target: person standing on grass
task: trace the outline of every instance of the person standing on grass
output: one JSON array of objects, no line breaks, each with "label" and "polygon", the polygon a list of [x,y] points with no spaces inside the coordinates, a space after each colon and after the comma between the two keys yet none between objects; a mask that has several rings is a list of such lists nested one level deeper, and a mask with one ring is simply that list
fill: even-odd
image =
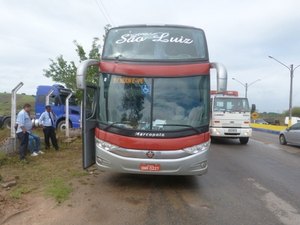
[{"label": "person standing on grass", "polygon": [[16,122],[17,126],[16,132],[17,138],[18,138],[20,142],[19,151],[20,160],[23,161],[27,160],[26,159],[26,156],[29,138],[29,132],[31,131],[32,127],[32,122],[30,116],[31,105],[27,103],[25,105],[24,103],[23,109],[18,113]]},{"label": "person standing on grass", "polygon": [[41,115],[39,119],[39,123],[43,128],[44,135],[45,141],[45,148],[48,149],[50,148],[50,144],[49,139],[51,139],[51,142],[55,150],[59,150],[59,148],[56,137],[55,128],[56,120],[56,116],[53,112],[50,105],[46,105],[45,108],[46,109]]}]

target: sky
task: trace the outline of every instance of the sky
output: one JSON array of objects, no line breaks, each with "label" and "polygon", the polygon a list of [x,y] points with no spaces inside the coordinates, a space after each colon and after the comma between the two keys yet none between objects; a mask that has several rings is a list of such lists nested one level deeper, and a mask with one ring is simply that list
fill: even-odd
[{"label": "sky", "polygon": [[[49,68],[50,60],[62,55],[69,61],[74,61],[78,66],[78,59],[73,41],[75,40],[87,50],[89,50],[94,37],[102,38],[105,25],[109,23],[115,26],[133,24],[174,24],[194,26],[204,30],[207,38],[210,61],[221,63],[226,67],[228,74],[228,90],[236,90],[244,97],[245,89],[243,85],[248,84],[248,96],[250,104],[256,104],[258,112],[273,112],[280,113],[289,108],[290,78],[290,70],[267,56],[271,55],[289,67],[292,63],[295,66],[300,65],[300,0],[229,0],[225,1],[219,0],[99,0],[0,0],[0,92],[10,92],[20,82],[24,83],[18,93],[35,94],[37,85],[54,83],[51,79],[44,77],[43,70]],[[300,106],[300,67],[294,71],[293,94],[293,106]],[[214,90],[216,86],[216,76],[212,70],[211,85]],[[231,78],[237,79],[240,83]]]}]

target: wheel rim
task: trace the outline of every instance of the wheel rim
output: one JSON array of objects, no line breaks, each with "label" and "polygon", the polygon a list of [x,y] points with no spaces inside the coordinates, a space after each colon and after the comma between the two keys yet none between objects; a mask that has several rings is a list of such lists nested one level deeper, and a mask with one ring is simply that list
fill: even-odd
[{"label": "wheel rim", "polygon": [[61,130],[59,131],[64,131],[66,128],[66,123],[62,123],[64,124],[61,124],[59,128]]},{"label": "wheel rim", "polygon": [[281,135],[280,138],[280,143],[284,144],[285,143],[285,139],[283,135]]},{"label": "wheel rim", "polygon": [[5,123],[4,124],[7,129],[10,129],[11,127],[11,121],[5,121]]}]

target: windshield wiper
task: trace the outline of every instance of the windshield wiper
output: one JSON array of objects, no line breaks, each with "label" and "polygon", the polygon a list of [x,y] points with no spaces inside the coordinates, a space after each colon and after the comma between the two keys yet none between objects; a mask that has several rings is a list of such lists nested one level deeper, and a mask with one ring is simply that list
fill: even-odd
[{"label": "windshield wiper", "polygon": [[120,121],[122,122],[114,122],[110,124],[105,128],[104,127],[104,131],[106,131],[112,127],[114,127],[114,126],[119,124],[120,125],[127,125],[131,123],[128,121],[126,122],[122,121],[124,122]]},{"label": "windshield wiper", "polygon": [[114,57],[114,58],[116,62],[119,62],[120,59],[124,57],[122,56],[124,55],[120,54]]},{"label": "windshield wiper", "polygon": [[198,133],[199,135],[200,131],[194,127],[190,125],[180,124],[157,124],[165,127],[166,126],[176,126],[189,128],[193,130],[197,133]]}]

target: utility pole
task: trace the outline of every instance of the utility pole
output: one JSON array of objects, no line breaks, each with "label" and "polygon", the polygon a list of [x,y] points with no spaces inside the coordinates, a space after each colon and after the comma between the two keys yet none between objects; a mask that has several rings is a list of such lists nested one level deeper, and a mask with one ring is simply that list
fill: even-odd
[{"label": "utility pole", "polygon": [[259,81],[261,81],[261,79],[258,79],[254,81],[249,84],[250,83],[243,83],[237,79],[235,78],[231,78],[234,80],[241,84],[241,85],[245,87],[245,98],[247,98],[248,92],[248,90],[249,86],[250,86]]},{"label": "utility pole", "polygon": [[290,127],[292,122],[292,102],[293,98],[292,100],[293,90],[293,82],[294,72],[300,65],[297,65],[295,68],[293,64],[292,64],[289,66],[288,66],[277,59],[271,56],[267,56],[270,58],[274,60],[285,67],[290,71],[290,85],[289,102],[289,116],[288,127]]}]

